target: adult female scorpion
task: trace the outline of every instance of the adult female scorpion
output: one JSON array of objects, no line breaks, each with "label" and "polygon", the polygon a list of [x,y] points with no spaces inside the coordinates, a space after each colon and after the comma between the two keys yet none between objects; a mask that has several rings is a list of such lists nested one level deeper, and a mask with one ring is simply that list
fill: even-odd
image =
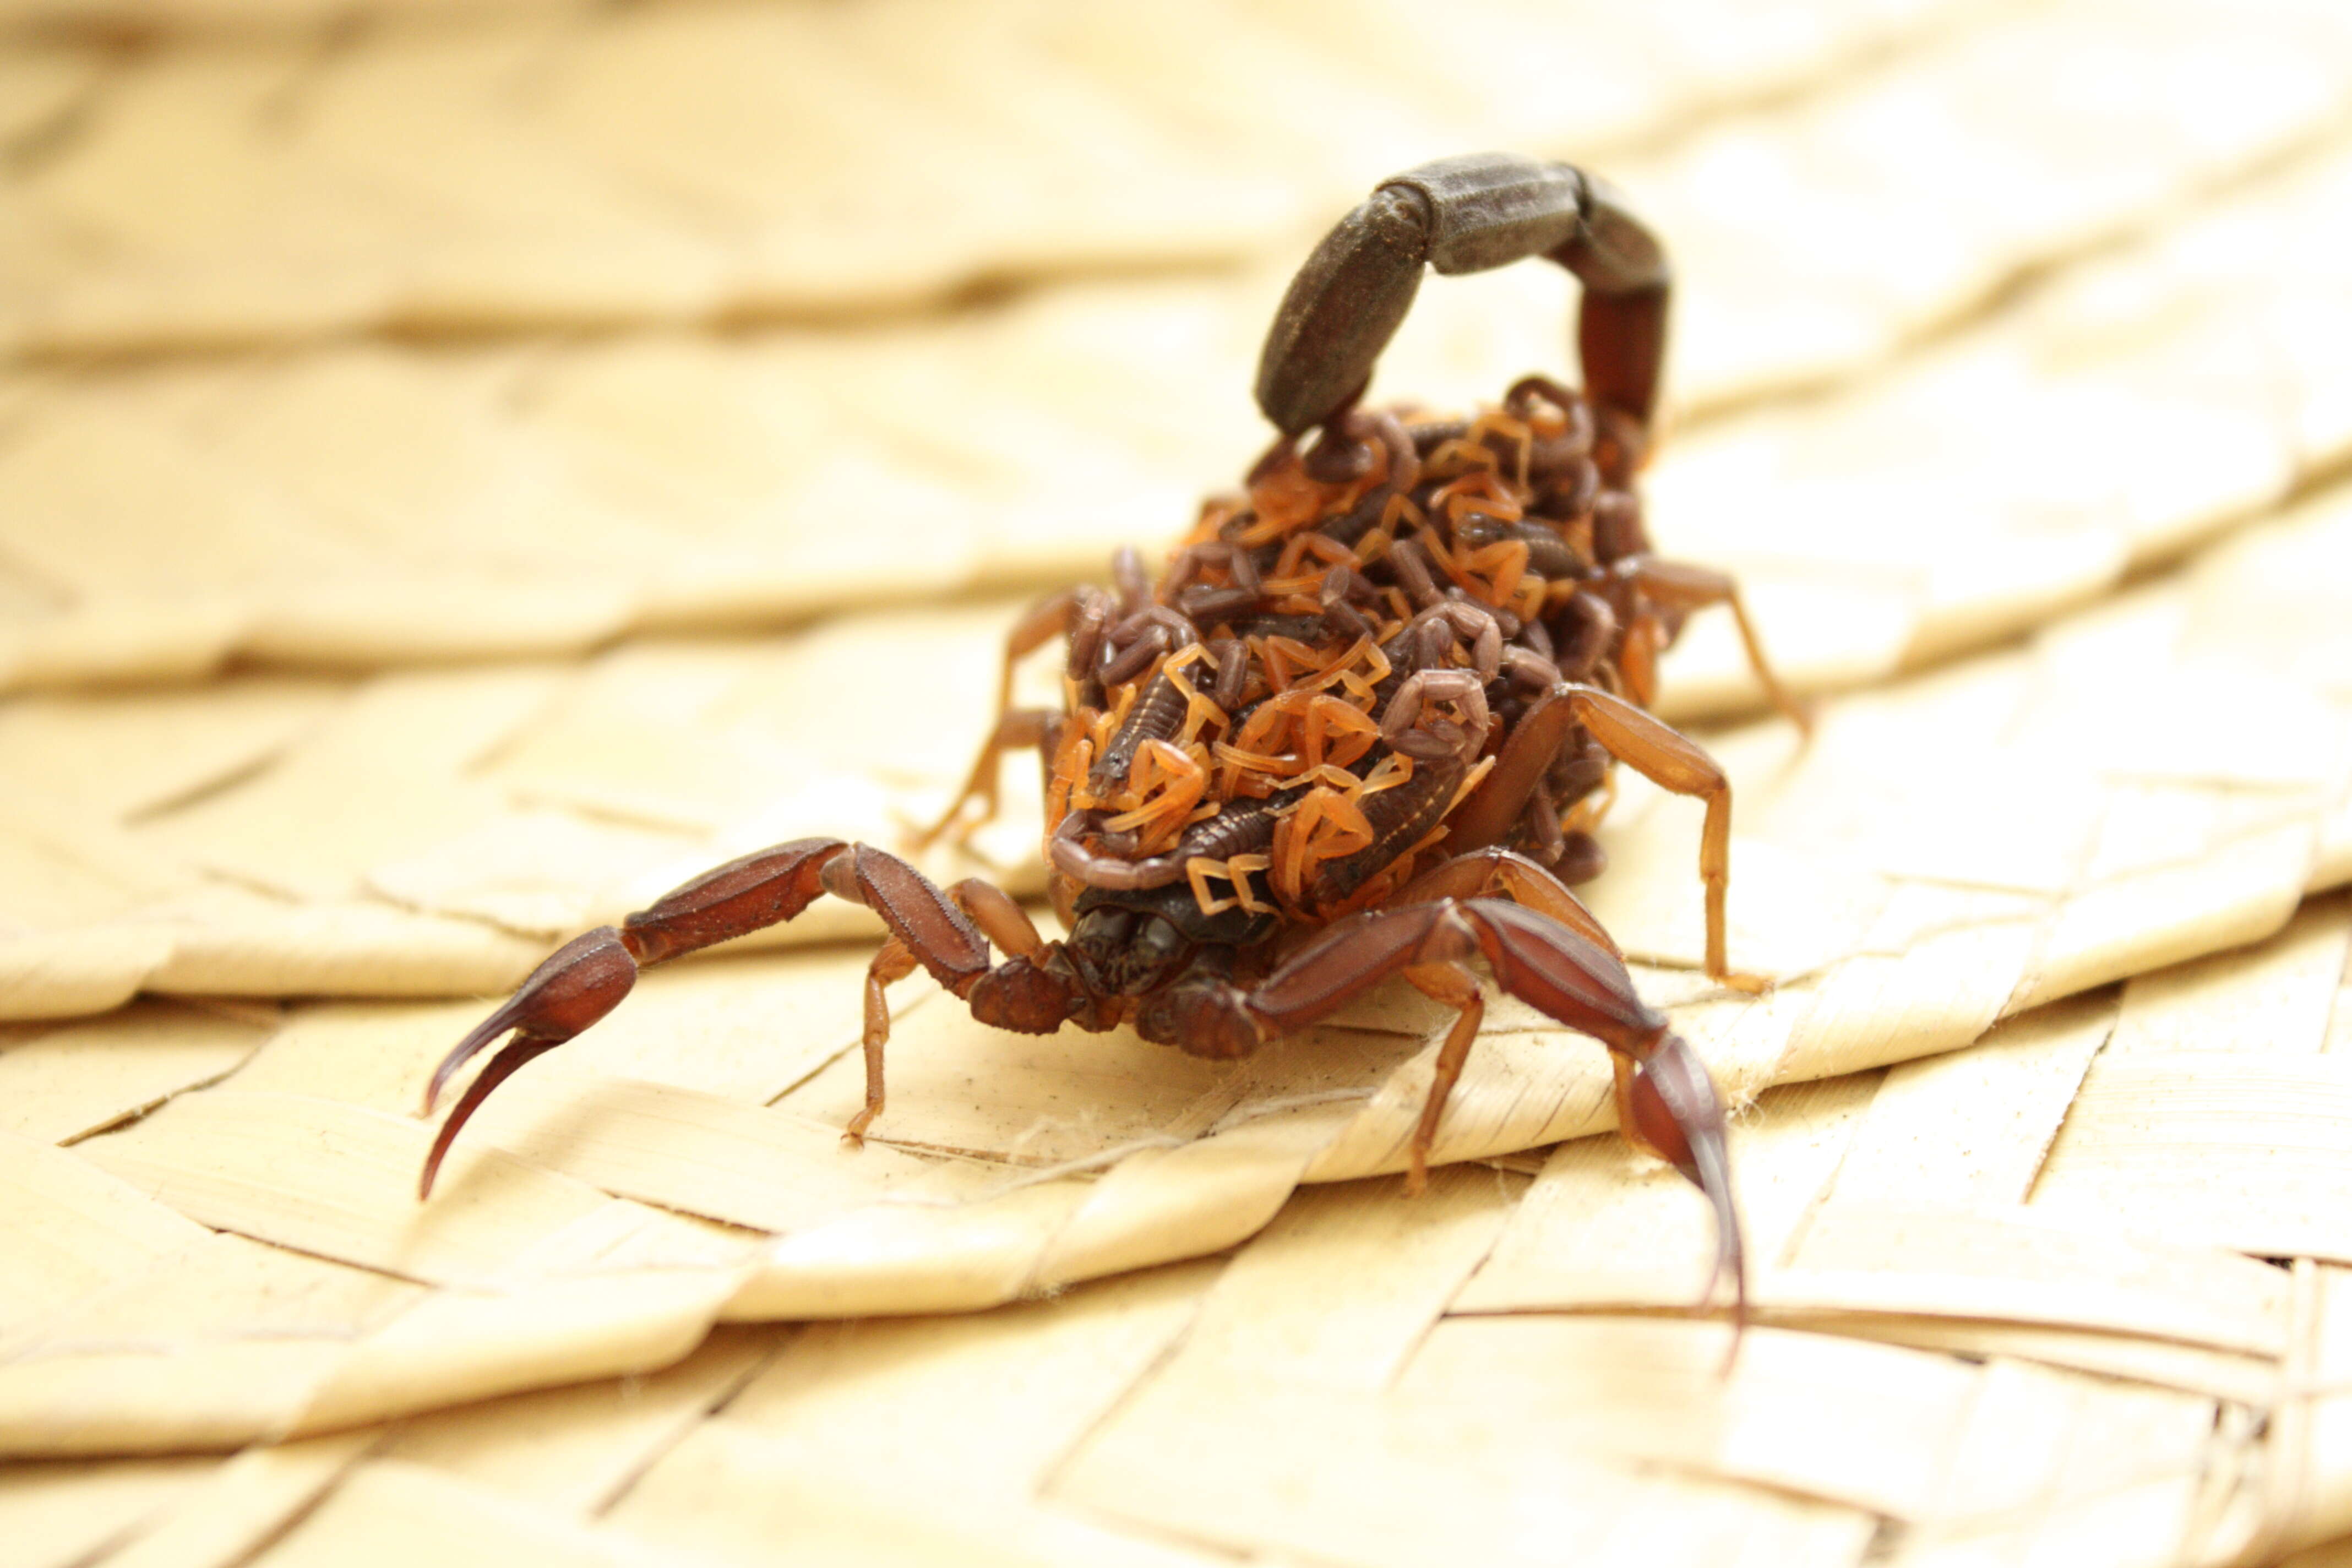
[{"label": "adult female scorpion", "polygon": [[[1618,761],[1706,805],[1700,847],[1709,976],[1741,990],[1762,984],[1728,968],[1725,947],[1729,790],[1702,750],[1649,714],[1656,658],[1695,608],[1727,604],[1774,701],[1803,721],[1769,672],[1730,579],[1651,554],[1632,482],[1646,456],[1662,363],[1671,275],[1658,245],[1607,185],[1568,166],[1485,153],[1433,163],[1384,182],[1320,244],[1286,293],[1265,348],[1255,395],[1280,435],[1238,497],[1213,501],[1155,583],[1131,550],[1116,556],[1111,588],[1076,587],[1036,605],[1008,638],[996,729],[939,831],[974,826],[993,812],[1002,753],[1034,745],[1045,755],[1051,900],[1069,934],[1048,942],[1011,896],[978,879],[941,889],[905,860],[870,845],[803,838],[734,860],[561,949],[447,1055],[433,1077],[426,1109],[463,1063],[511,1031],[439,1131],[419,1183],[425,1194],[456,1133],[499,1082],[615,1007],[643,967],[794,917],[823,891],[871,908],[889,931],[865,983],[866,1104],[846,1130],[856,1140],[883,1110],[887,984],[923,966],[982,1023],[1029,1034],[1121,1026],[1202,1058],[1235,1058],[1324,1016],[1394,973],[1456,1011],[1406,1156],[1415,1187],[1485,1011],[1471,960],[1483,956],[1500,987],[1611,1050],[1622,1129],[1701,1188],[1717,1219],[1717,1281],[1728,1273],[1744,1312],[1745,1272],[1719,1096],[1697,1056],[1635,992],[1615,943],[1568,888],[1601,868],[1593,837]],[[1583,393],[1531,375],[1474,420],[1415,421],[1355,405],[1428,266],[1459,274],[1541,255],[1579,278]],[[1067,648],[1061,711],[1013,709],[1013,665],[1058,636]]]}]

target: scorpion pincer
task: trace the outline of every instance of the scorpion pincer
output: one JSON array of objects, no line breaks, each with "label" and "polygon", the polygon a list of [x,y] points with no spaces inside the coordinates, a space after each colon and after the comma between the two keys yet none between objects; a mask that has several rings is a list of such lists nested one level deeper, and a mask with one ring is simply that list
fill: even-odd
[{"label": "scorpion pincer", "polygon": [[[943,889],[886,849],[824,837],[784,843],[724,865],[561,949],[452,1050],[433,1076],[427,1109],[464,1062],[507,1036],[434,1140],[419,1184],[426,1194],[457,1132],[499,1083],[617,1006],[642,968],[794,917],[824,892],[869,907],[888,929],[866,988],[864,1107],[845,1130],[856,1140],[884,1110],[885,985],[922,966],[985,1025],[1029,1033],[1119,1026],[1204,1058],[1236,1058],[1319,1019],[1394,974],[1456,1011],[1403,1161],[1416,1189],[1486,1010],[1475,960],[1499,986],[1611,1052],[1621,1129],[1700,1188],[1717,1217],[1716,1269],[1745,1318],[1745,1271],[1720,1095],[1696,1054],[1636,992],[1616,944],[1570,889],[1605,860],[1594,838],[1618,763],[1706,805],[1699,850],[1709,976],[1742,991],[1763,984],[1729,968],[1724,947],[1730,789],[1704,751],[1650,714],[1657,658],[1696,609],[1727,605],[1767,691],[1801,725],[1804,716],[1771,676],[1730,578],[1652,554],[1633,480],[1648,455],[1665,339],[1670,272],[1659,245],[1608,185],[1572,168],[1501,153],[1433,162],[1380,184],[1313,252],[1282,301],[1261,358],[1255,397],[1279,435],[1236,495],[1212,500],[1155,581],[1131,549],[1115,557],[1110,588],[1075,587],[1034,605],[1007,639],[996,726],[937,834],[970,830],[994,813],[1003,753],[1034,746],[1044,760],[1050,896],[1067,934],[1049,942],[1013,897],[976,878]],[[1433,420],[1355,406],[1427,268],[1459,274],[1539,256],[1560,264],[1583,285],[1576,333],[1584,389],[1529,375],[1474,418]],[[1057,711],[1012,706],[1013,665],[1056,637],[1064,639],[1064,702]]]}]

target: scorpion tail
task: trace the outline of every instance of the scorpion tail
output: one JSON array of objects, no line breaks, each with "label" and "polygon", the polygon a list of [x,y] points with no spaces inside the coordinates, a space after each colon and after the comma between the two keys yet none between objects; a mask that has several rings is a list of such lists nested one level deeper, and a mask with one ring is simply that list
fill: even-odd
[{"label": "scorpion tail", "polygon": [[1727,1275],[1733,1289],[1734,1354],[1749,1313],[1741,1227],[1733,1200],[1725,1114],[1713,1080],[1691,1047],[1677,1035],[1667,1032],[1646,1057],[1635,1063],[1620,1057],[1620,1110],[1625,1131],[1635,1143],[1663,1157],[1707,1198],[1715,1212],[1717,1245],[1715,1264],[1702,1300],[1710,1300]]}]

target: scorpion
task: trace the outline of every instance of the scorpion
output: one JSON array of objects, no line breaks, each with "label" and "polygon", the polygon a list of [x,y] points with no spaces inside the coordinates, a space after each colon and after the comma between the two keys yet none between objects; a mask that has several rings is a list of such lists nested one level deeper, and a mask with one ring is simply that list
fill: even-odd
[{"label": "scorpion", "polygon": [[[1649,456],[1672,279],[1661,245],[1609,184],[1568,165],[1492,153],[1436,161],[1382,182],[1314,250],[1281,301],[1259,364],[1255,399],[1279,434],[1237,495],[1212,500],[1155,580],[1131,548],[1114,556],[1110,584],[1058,592],[1023,615],[1006,641],[995,723],[962,790],[922,842],[974,829],[995,814],[1003,754],[1035,747],[1044,765],[1049,898],[1066,936],[1048,941],[1013,897],[979,878],[941,888],[902,858],[866,843],[803,838],[735,859],[558,950],[441,1060],[425,1096],[427,1115],[463,1064],[507,1036],[432,1141],[418,1190],[425,1197],[457,1131],[500,1082],[614,1009],[643,968],[794,918],[824,892],[871,909],[888,933],[864,982],[865,1102],[844,1133],[855,1144],[883,1110],[887,985],[923,967],[982,1024],[1027,1034],[1121,1026],[1203,1058],[1238,1058],[1328,1016],[1394,974],[1455,1012],[1407,1151],[1408,1188],[1420,1190],[1444,1110],[1484,1018],[1478,958],[1501,989],[1609,1049],[1621,1131],[1636,1148],[1668,1163],[1711,1204],[1717,1244],[1706,1297],[1728,1276],[1743,1321],[1748,1290],[1721,1097],[1696,1051],[1637,994],[1616,943],[1570,889],[1604,865],[1593,831],[1612,799],[1616,763],[1706,805],[1699,847],[1708,977],[1750,994],[1766,983],[1731,969],[1725,953],[1730,786],[1705,751],[1650,713],[1658,658],[1694,610],[1727,605],[1765,690],[1802,728],[1806,715],[1774,678],[1732,579],[1652,553],[1633,480]],[[1358,406],[1378,357],[1407,314],[1423,272],[1477,272],[1540,256],[1580,280],[1577,340],[1583,390],[1530,374],[1472,419],[1433,419]],[[1057,637],[1065,650],[1060,710],[1015,708],[1014,667]]]}]

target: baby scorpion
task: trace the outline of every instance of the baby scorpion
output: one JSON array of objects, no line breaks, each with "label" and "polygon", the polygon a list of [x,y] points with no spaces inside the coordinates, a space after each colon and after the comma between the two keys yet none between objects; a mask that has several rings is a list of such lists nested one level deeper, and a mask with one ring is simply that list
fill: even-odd
[{"label": "baby scorpion", "polygon": [[[1483,957],[1501,988],[1611,1050],[1622,1130],[1701,1189],[1717,1218],[1716,1282],[1728,1275],[1744,1315],[1745,1271],[1719,1095],[1697,1055],[1635,991],[1616,944],[1570,889],[1603,864],[1591,831],[1608,806],[1615,763],[1706,805],[1700,848],[1709,976],[1742,991],[1763,984],[1729,968],[1724,941],[1730,789],[1706,752],[1649,713],[1658,657],[1693,610],[1726,604],[1775,703],[1804,721],[1770,673],[1730,578],[1652,554],[1633,481],[1646,458],[1663,358],[1671,274],[1658,244],[1608,185],[1567,165],[1486,153],[1431,163],[1381,184],[1317,248],[1288,289],[1265,345],[1255,397],[1280,434],[1237,496],[1212,500],[1155,581],[1131,549],[1114,557],[1111,586],[1068,589],[1034,606],[1007,638],[996,727],[937,834],[970,830],[993,814],[1003,753],[1034,746],[1044,756],[1050,898],[1068,935],[1048,942],[1013,897],[976,878],[942,889],[902,858],[866,844],[804,838],[736,859],[559,950],[438,1064],[426,1110],[466,1061],[509,1033],[438,1131],[419,1181],[425,1195],[456,1134],[499,1083],[612,1011],[644,967],[795,917],[822,892],[871,908],[889,931],[865,984],[866,1103],[845,1130],[856,1141],[884,1110],[885,986],[921,966],[984,1024],[1029,1034],[1121,1026],[1202,1058],[1234,1058],[1325,1016],[1395,973],[1456,1012],[1406,1154],[1415,1189],[1486,1008],[1471,960]],[[1584,391],[1530,375],[1475,419],[1427,420],[1356,405],[1428,266],[1460,274],[1541,255],[1581,280],[1578,338]],[[1059,711],[1013,707],[1014,665],[1058,637],[1066,649]]]}]

